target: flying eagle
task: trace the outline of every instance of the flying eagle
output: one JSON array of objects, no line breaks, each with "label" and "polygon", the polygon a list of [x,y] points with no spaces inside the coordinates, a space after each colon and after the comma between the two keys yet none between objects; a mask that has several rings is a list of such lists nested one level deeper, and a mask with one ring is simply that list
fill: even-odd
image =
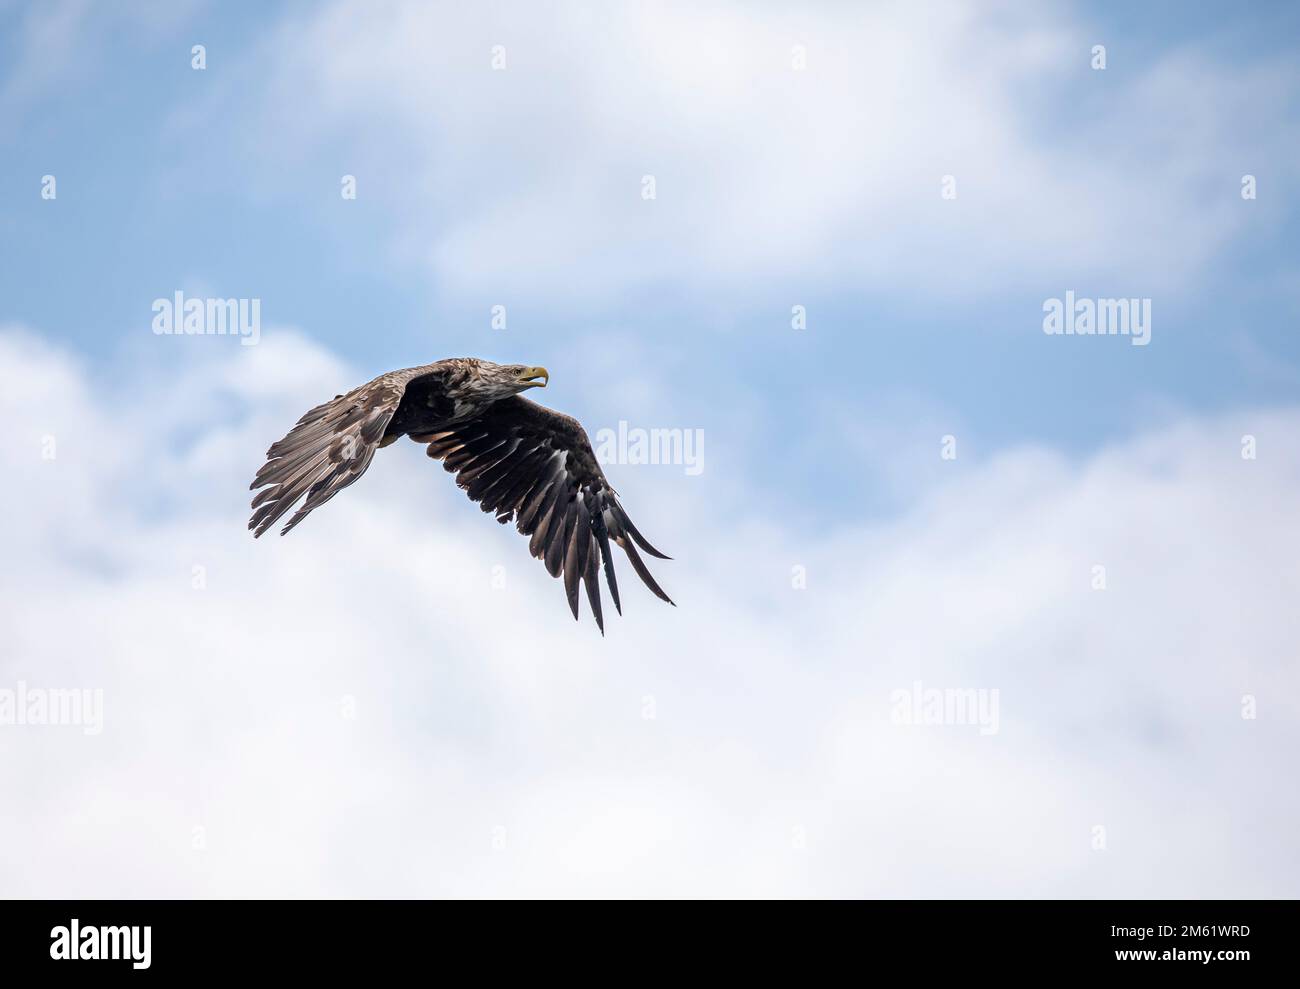
[{"label": "flying eagle", "polygon": [[280,534],[284,534],[366,471],[376,450],[406,435],[427,446],[428,456],[441,461],[470,498],[504,525],[514,519],[519,532],[530,537],[529,550],[555,578],[563,574],[568,603],[575,619],[579,616],[578,585],[582,580],[596,623],[604,634],[598,574],[601,563],[615,608],[622,613],[609,541],[622,547],[639,578],[662,600],[673,603],[650,574],[636,547],[659,559],[670,559],[650,545],[629,519],[598,463],[585,431],[576,419],[520,397],[519,392],[546,385],[550,375],[544,367],[498,364],[474,358],[460,358],[389,372],[306,412],[287,435],[267,450],[267,461],[256,474],[249,490],[261,489],[253,500],[249,527],[258,538],[306,496]]}]

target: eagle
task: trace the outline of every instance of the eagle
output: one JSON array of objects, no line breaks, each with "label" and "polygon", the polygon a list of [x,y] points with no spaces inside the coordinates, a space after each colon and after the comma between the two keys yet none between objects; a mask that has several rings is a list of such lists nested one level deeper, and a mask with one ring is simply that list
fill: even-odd
[{"label": "eagle", "polygon": [[597,627],[605,634],[598,574],[602,568],[611,598],[621,616],[621,606],[610,542],[622,548],[636,574],[659,599],[674,604],[654,579],[636,547],[657,559],[671,559],[653,547],[632,523],[600,467],[586,433],[577,420],[522,397],[521,392],[548,384],[546,367],[498,364],[477,358],[452,358],[421,366],[391,371],[307,411],[282,439],[272,444],[249,489],[255,491],[248,528],[259,538],[297,504],[298,508],[279,532],[286,535],[313,511],[363,475],[376,452],[405,435],[427,447],[427,454],[456,476],[456,484],[502,525],[514,520],[519,533],[530,537],[529,549],[553,577],[563,577],[568,604],[576,621],[579,617],[579,582],[583,584]]}]

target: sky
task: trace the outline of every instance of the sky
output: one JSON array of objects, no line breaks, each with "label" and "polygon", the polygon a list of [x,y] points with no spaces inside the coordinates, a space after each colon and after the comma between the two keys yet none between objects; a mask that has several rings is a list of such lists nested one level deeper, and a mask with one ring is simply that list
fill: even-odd
[{"label": "sky", "polygon": [[[1300,742],[1300,517],[1300,247],[1300,12],[1291,4],[758,4],[122,3],[0,1],[0,376],[5,644],[0,647],[0,786],[0,894],[16,896],[1292,897],[1300,894],[1291,757]],[[642,532],[674,558],[652,568],[678,607],[657,602],[624,567],[623,616],[573,623],[562,593],[511,527],[493,526],[413,444],[383,450],[365,477],[284,539],[248,536],[248,485],[266,450],[306,409],[386,370],[463,354],[551,369],[541,400],[600,430],[681,430],[696,441],[694,463],[644,463],[618,449],[604,469]],[[157,304],[176,295],[258,301],[257,336],[156,333]],[[1144,335],[1045,333],[1045,313],[1064,300],[1131,299]],[[86,724],[16,723],[5,698],[88,690]]]}]

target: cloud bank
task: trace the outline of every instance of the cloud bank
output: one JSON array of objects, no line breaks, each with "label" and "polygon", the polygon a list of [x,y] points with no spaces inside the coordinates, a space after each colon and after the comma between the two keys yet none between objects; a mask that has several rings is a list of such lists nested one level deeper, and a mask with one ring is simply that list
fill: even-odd
[{"label": "cloud bank", "polygon": [[[267,81],[255,97],[259,118],[237,117],[251,154],[274,162],[312,154],[339,160],[392,221],[392,253],[429,268],[452,295],[564,300],[577,305],[665,285],[715,293],[767,284],[808,292],[850,284],[871,292],[942,288],[946,299],[1073,279],[1150,292],[1182,285],[1243,231],[1256,215],[1238,194],[1243,173],[1266,173],[1273,206],[1287,195],[1277,163],[1294,161],[1300,134],[1285,95],[1295,88],[1294,66],[1260,57],[1243,68],[1192,46],[1151,50],[1068,11],[1032,5],[896,4],[794,11],[729,4],[624,4],[598,13],[581,4],[448,6],[411,2],[374,7],[343,0],[287,20],[251,59],[245,75]],[[1110,45],[1106,69],[1090,68],[1096,44]]]},{"label": "cloud bank", "polygon": [[[1282,408],[1187,420],[1106,448],[1080,465],[1042,448],[1018,448],[929,482],[905,511],[873,527],[831,521],[812,539],[790,526],[711,441],[708,471],[696,478],[654,467],[612,466],[611,477],[649,536],[677,557],[660,576],[681,607],[671,610],[627,582],[624,619],[610,618],[607,639],[568,618],[561,587],[528,557],[523,539],[489,522],[413,444],[386,449],[365,478],[284,540],[253,541],[245,531],[247,483],[263,449],[308,405],[366,376],[291,331],[269,332],[255,349],[196,339],[115,377],[17,328],[0,333],[0,445],[4,466],[6,644],[0,656],[0,686],[103,689],[102,733],[48,725],[0,726],[0,786],[16,799],[0,824],[0,888],[9,896],[847,895],[852,896],[1297,896],[1300,886],[1293,851],[1300,801],[1289,779],[1300,732],[1295,657],[1300,540],[1293,499],[1300,473],[1300,409]],[[915,685],[1000,691],[998,728],[896,724],[890,695]],[[1257,459],[1242,459],[1242,435],[1256,438]]]}]

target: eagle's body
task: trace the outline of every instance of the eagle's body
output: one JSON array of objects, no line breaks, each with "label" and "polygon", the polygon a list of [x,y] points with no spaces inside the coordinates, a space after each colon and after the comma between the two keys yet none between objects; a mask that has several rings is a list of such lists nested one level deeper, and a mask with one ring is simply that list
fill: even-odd
[{"label": "eagle's body", "polygon": [[578,582],[583,582],[596,622],[604,632],[598,574],[602,564],[616,609],[621,609],[610,546],[611,540],[625,551],[636,573],[657,596],[672,603],[648,572],[635,547],[665,560],[635,529],[601,470],[584,430],[576,420],[518,396],[520,391],[545,385],[546,369],[460,358],[386,373],[305,413],[294,428],[266,451],[268,458],[249,488],[256,491],[249,527],[259,537],[306,496],[280,534],[287,533],[312,511],[364,474],[376,450],[405,435],[428,446],[428,455],[440,460],[470,497],[504,524],[514,519],[519,532],[530,536],[530,550],[554,576],[563,575],[571,611],[578,617]]}]

